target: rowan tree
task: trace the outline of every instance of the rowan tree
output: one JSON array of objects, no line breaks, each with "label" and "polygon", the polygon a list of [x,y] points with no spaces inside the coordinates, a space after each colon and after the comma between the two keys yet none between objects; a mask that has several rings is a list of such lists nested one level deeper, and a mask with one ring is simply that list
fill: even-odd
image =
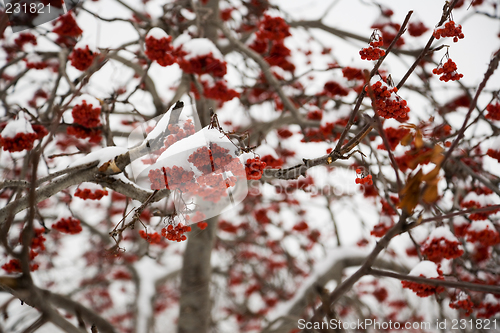
[{"label": "rowan tree", "polygon": [[[432,328],[411,326],[414,332],[434,331],[436,321],[448,320],[466,333],[499,328],[500,298],[500,187],[500,120],[498,35],[489,28],[499,20],[495,1],[425,1],[409,4],[366,1],[297,2],[258,0],[145,0],[141,1],[97,0],[73,4],[74,8],[49,23],[36,24],[37,12],[8,21],[6,5],[1,16],[0,121],[0,222],[2,331],[13,332],[300,332],[299,320],[313,324],[373,320],[394,325],[385,331],[410,331],[404,324],[432,323]],[[44,0],[39,3],[62,10],[65,2]]]}]

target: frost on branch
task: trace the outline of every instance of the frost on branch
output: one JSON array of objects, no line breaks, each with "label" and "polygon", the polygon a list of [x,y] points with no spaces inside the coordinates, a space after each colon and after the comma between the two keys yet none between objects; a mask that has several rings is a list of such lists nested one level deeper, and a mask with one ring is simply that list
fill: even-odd
[{"label": "frost on branch", "polygon": [[81,158],[72,163],[71,163],[69,167],[75,167],[95,162],[99,168],[100,167],[107,162],[114,159],[117,156],[126,153],[128,150],[122,147],[111,146],[111,147],[102,148],[102,149],[92,152]]}]

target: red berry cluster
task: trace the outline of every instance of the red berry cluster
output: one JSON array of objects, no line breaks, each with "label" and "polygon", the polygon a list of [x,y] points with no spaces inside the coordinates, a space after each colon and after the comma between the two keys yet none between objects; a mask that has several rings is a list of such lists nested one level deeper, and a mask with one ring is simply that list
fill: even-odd
[{"label": "red berry cluster", "polygon": [[180,242],[184,241],[188,238],[183,234],[191,231],[191,227],[189,226],[185,226],[181,223],[180,223],[174,227],[171,224],[161,230],[161,235],[167,239],[167,240]]},{"label": "red berry cluster", "polygon": [[[165,138],[164,142],[164,146],[161,150],[161,152],[165,151],[168,147],[194,133],[194,130],[192,134],[190,130],[188,134],[184,129],[183,129],[176,125],[172,124],[168,125],[168,130],[170,134]],[[193,126],[193,131],[194,129],[194,124]]]},{"label": "red berry cluster", "polygon": [[442,37],[453,37],[453,42],[458,42],[459,39],[463,39],[464,38],[464,34],[462,32],[462,26],[458,24],[457,24],[452,20],[445,23],[444,27],[440,26],[434,30],[433,35],[436,39],[440,39]]},{"label": "red berry cluster", "polygon": [[[479,212],[473,213],[469,215],[469,219],[475,221],[480,221],[487,220],[489,216],[489,215],[494,214],[500,210],[497,209],[485,212]],[[476,201],[471,200],[469,201],[464,201],[460,204],[462,208],[479,208],[483,207],[483,205],[480,203]],[[485,208],[486,207],[491,206],[486,204]]]},{"label": "red berry cluster", "polygon": [[284,163],[284,162],[281,158],[277,158],[277,160],[274,156],[270,155],[266,155],[261,157],[261,161],[265,163],[266,165],[272,168],[280,168]]},{"label": "red berry cluster", "polygon": [[40,140],[48,134],[48,132],[46,128],[42,125],[35,124],[33,125],[32,126],[33,131],[34,130],[37,135],[37,139]]},{"label": "red berry cluster", "polygon": [[451,80],[456,81],[462,78],[464,74],[460,74],[456,71],[457,69],[457,65],[451,60],[453,59],[447,59],[449,60],[445,63],[440,65],[431,72],[436,75],[441,75],[440,80],[443,81],[447,82]]},{"label": "red berry cluster", "polygon": [[230,187],[235,185],[236,178],[232,177],[224,179],[222,174],[210,173],[197,178],[198,185],[200,185],[196,189],[196,194],[204,200],[216,203],[223,197],[227,196],[226,189]]},{"label": "red berry cluster", "polygon": [[422,35],[427,31],[430,30],[421,22],[410,22],[408,28],[408,32],[411,36],[416,37],[418,37]]},{"label": "red berry cluster", "polygon": [[265,162],[261,161],[259,157],[256,157],[252,159],[247,159],[246,163],[245,164],[246,176],[248,180],[258,180],[262,177],[263,171],[266,166]]},{"label": "red berry cluster", "polygon": [[178,62],[182,70],[187,73],[206,74],[211,74],[215,77],[223,77],[227,72],[227,66],[225,62],[218,59],[214,57],[212,53],[207,54],[194,57],[188,59],[184,58],[180,58]]},{"label": "red berry cluster", "polygon": [[199,170],[204,174],[208,174],[222,169],[226,166],[233,161],[234,158],[228,154],[229,150],[222,147],[214,143],[213,143],[210,150],[205,146],[199,148],[189,156],[188,161],[190,162]]},{"label": "red berry cluster", "polygon": [[381,219],[379,223],[373,227],[372,232],[371,230],[370,234],[376,237],[383,237],[389,229],[390,229],[394,226],[394,222],[391,217],[383,220]]},{"label": "red berry cluster", "polygon": [[92,64],[95,58],[98,54],[90,50],[88,44],[85,49],[80,48],[74,49],[68,59],[71,61],[71,65],[81,71],[84,71],[89,68]]},{"label": "red berry cluster", "polygon": [[[484,246],[493,246],[500,243],[500,236],[496,230],[492,229],[487,226],[487,227],[479,231],[473,229],[469,227],[466,232],[467,240],[469,242],[477,242]],[[478,221],[474,223],[479,223]]]},{"label": "red berry cluster", "polygon": [[424,147],[420,149],[412,148],[412,149],[405,151],[404,155],[395,157],[395,159],[401,171],[405,172],[406,170],[411,169],[415,169],[419,165],[424,165],[429,164],[432,153],[432,149],[428,147]]},{"label": "red berry cluster", "polygon": [[35,234],[34,235],[31,242],[31,248],[33,249],[37,249],[37,247],[41,251],[45,250],[45,246],[44,243],[46,240],[46,238],[42,236],[45,232],[45,229],[43,228],[35,228],[34,231]]},{"label": "red berry cluster", "polygon": [[262,20],[259,24],[259,29],[256,34],[257,38],[261,40],[282,40],[291,35],[288,24],[284,20],[283,18],[279,17],[274,17],[264,14],[264,18]]},{"label": "red berry cluster", "polygon": [[452,259],[460,257],[464,252],[461,248],[461,243],[457,241],[451,241],[446,238],[443,237],[439,238],[433,238],[429,243],[429,241],[424,244],[421,250],[422,254],[426,255],[428,259],[434,262],[439,263],[443,259]]},{"label": "red berry cluster", "polygon": [[72,125],[74,126],[68,126],[67,129],[67,134],[70,135],[74,136],[77,138],[84,139],[88,138],[90,143],[98,143],[102,140],[101,134],[101,130],[94,128],[87,128],[82,126],[76,125]]},{"label": "red berry cluster", "polygon": [[[395,129],[397,128],[389,127],[384,130],[391,150],[393,151],[398,145],[403,138],[410,133],[410,129],[401,128]],[[381,144],[376,148],[384,150],[386,149],[384,144]]]},{"label": "red berry cluster", "polygon": [[478,307],[479,311],[477,313],[477,318],[490,318],[494,316],[499,313],[500,313],[500,302],[497,301],[492,294],[487,294],[486,298],[491,295],[492,299],[493,297],[493,302],[484,301],[480,303]]},{"label": "red berry cluster", "polygon": [[83,230],[80,223],[80,220],[76,219],[72,217],[67,217],[69,218],[63,218],[58,221],[54,225],[53,223],[52,228],[59,231],[63,233],[72,234],[77,234],[79,233]]},{"label": "red berry cluster", "polygon": [[293,132],[291,131],[287,128],[282,128],[277,130],[277,133],[280,138],[284,139],[291,138],[289,137],[293,136]]},{"label": "red berry cluster", "polygon": [[224,9],[221,9],[220,12],[220,16],[223,21],[229,21],[231,18],[231,14],[234,9],[235,8],[228,8]]},{"label": "red berry cluster", "polygon": [[30,107],[37,108],[37,100],[38,98],[47,99],[48,97],[48,93],[42,89],[37,89],[37,90],[34,94],[32,99],[28,101],[28,104]]},{"label": "red berry cluster", "polygon": [[172,54],[173,48],[171,44],[172,38],[171,36],[163,37],[161,39],[157,39],[152,36],[148,36],[145,41],[146,48],[145,53],[148,58],[153,61],[157,61],[159,65],[164,67],[169,66],[175,63],[176,59]]},{"label": "red berry cluster", "polygon": [[33,45],[37,45],[37,40],[35,36],[33,34],[29,33],[21,33],[14,41],[14,42],[19,49],[22,49],[25,44],[30,43]]},{"label": "red berry cluster", "polygon": [[365,175],[364,172],[360,169],[356,169],[356,171],[357,175],[361,175],[361,178],[356,178],[354,183],[362,185],[364,184],[369,185],[373,185],[372,176],[373,175]]},{"label": "red berry cluster", "polygon": [[106,190],[102,190],[98,189],[93,192],[90,189],[86,188],[82,190],[83,189],[78,188],[75,192],[74,195],[84,200],[90,199],[91,200],[100,200],[103,196],[107,196],[108,195],[108,191]]},{"label": "red berry cluster", "polygon": [[198,228],[200,228],[202,230],[206,229],[206,228],[208,225],[208,223],[203,221],[202,222],[198,222],[197,224]]},{"label": "red berry cluster", "polygon": [[363,80],[366,78],[365,77],[361,69],[350,67],[344,67],[342,70],[343,76],[349,80]]},{"label": "red berry cluster", "polygon": [[307,113],[307,119],[312,120],[314,120],[321,121],[323,117],[323,112],[320,110],[314,110]]},{"label": "red berry cluster", "polygon": [[461,309],[465,311],[465,315],[468,316],[473,312],[473,309],[474,305],[470,298],[470,296],[466,294],[462,293],[459,297],[456,297],[449,302],[449,307],[457,310]]},{"label": "red berry cluster", "polygon": [[[416,293],[417,296],[422,297],[426,297],[444,292],[444,287],[440,286],[433,286],[419,283],[410,281],[401,281],[403,288],[406,288],[411,290]],[[440,276],[436,278],[431,279],[444,280],[444,278]],[[420,274],[420,277],[426,277],[422,274]]]},{"label": "red berry cluster", "polygon": [[287,59],[291,54],[290,49],[284,45],[284,39],[291,35],[289,31],[289,27],[282,18],[264,15],[264,19],[259,23],[259,29],[256,34],[256,38],[249,47],[259,54],[263,55],[265,60],[272,66],[276,66],[288,71],[293,72],[296,66]]},{"label": "red berry cluster", "polygon": [[[21,273],[22,271],[20,263],[21,262],[17,259],[12,259],[8,262],[0,267],[5,270],[8,273]],[[30,271],[35,271],[39,268],[39,264],[30,264]],[[38,253],[32,250],[30,250],[30,260],[33,260],[38,254]]]},{"label": "red berry cluster", "polygon": [[5,137],[0,136],[0,146],[2,146],[4,151],[15,152],[26,150],[32,150],[34,142],[37,138],[37,133],[17,133],[13,138]]},{"label": "red berry cluster", "polygon": [[131,274],[129,272],[122,270],[117,270],[113,275],[113,279],[118,280],[131,280],[132,278]]},{"label": "red berry cluster", "polygon": [[265,224],[271,223],[271,221],[267,214],[267,212],[268,212],[266,208],[262,208],[254,211],[254,216],[258,223]]},{"label": "red berry cluster", "polygon": [[87,104],[86,100],[82,100],[82,104],[75,105],[72,110],[72,114],[74,121],[76,125],[68,126],[67,129],[67,134],[76,136],[78,138],[90,138],[89,142],[100,142],[101,138],[101,131],[97,127],[101,125],[100,120],[101,107],[94,108],[92,104]]},{"label": "red berry cluster", "polygon": [[161,235],[156,232],[149,234],[145,231],[144,230],[140,230],[139,233],[140,237],[146,240],[148,243],[153,244],[159,244],[161,241]]},{"label": "red berry cluster", "polygon": [[49,66],[48,63],[47,63],[43,61],[34,61],[33,59],[25,58],[22,60],[26,63],[26,67],[30,69],[32,69],[41,70],[46,68]]},{"label": "red berry cluster", "polygon": [[[48,132],[44,126],[35,124],[36,125],[30,125],[29,123],[25,123],[27,127],[31,126],[31,129],[35,132],[28,131],[28,133],[18,133],[13,137],[4,137],[0,135],[0,147],[3,147],[3,151],[15,152],[32,149],[35,140],[40,140],[48,134]],[[22,121],[18,119],[14,122]]]},{"label": "red berry cluster", "polygon": [[349,120],[345,118],[341,118],[334,122],[327,122],[326,124],[322,125],[318,128],[308,128],[304,134],[304,138],[300,141],[305,142],[319,142],[331,140],[333,141],[339,138],[341,130],[336,130],[335,128],[337,125],[342,127],[346,125]]},{"label": "red berry cluster", "polygon": [[486,109],[488,112],[485,117],[485,118],[493,120],[500,120],[500,103],[496,102],[498,103],[493,104],[493,103],[488,105]]},{"label": "red berry cluster", "polygon": [[329,81],[325,83],[324,88],[323,94],[330,97],[339,96],[347,96],[349,92],[346,88],[343,87],[338,83],[334,81]]},{"label": "red berry cluster", "polygon": [[446,137],[450,135],[452,127],[450,125],[446,124],[442,124],[434,127],[431,134],[434,138],[439,139],[441,139]]},{"label": "red berry cluster", "polygon": [[217,80],[213,86],[209,86],[204,81],[204,89],[203,94],[204,92],[205,97],[216,100],[222,102],[221,105],[225,102],[231,100],[240,96],[240,94],[236,91],[227,87],[226,81],[222,80]]},{"label": "red berry cluster", "polygon": [[380,47],[384,45],[384,42],[382,37],[376,37],[370,42],[370,46],[366,48],[364,48],[360,51],[359,52],[360,55],[362,60],[377,60],[381,57],[385,55],[385,51],[379,48]]},{"label": "red berry cluster", "polygon": [[304,231],[308,229],[309,228],[308,224],[304,221],[299,222],[298,224],[294,225],[295,226],[291,229],[298,231]]},{"label": "red berry cluster", "polygon": [[231,223],[224,220],[220,220],[218,226],[220,230],[230,233],[237,233],[238,229],[236,226]]},{"label": "red berry cluster", "polygon": [[291,54],[291,50],[287,47],[285,45],[283,41],[274,41],[269,52],[269,55],[263,58],[272,66],[276,66],[281,68],[286,71],[293,72],[295,69],[295,65],[288,60]]},{"label": "red berry cluster", "polygon": [[72,13],[70,12],[61,16],[56,20],[55,25],[53,32],[59,35],[58,40],[57,38],[56,43],[63,44],[70,46],[72,46],[76,43],[75,38],[81,35],[83,31],[78,25]]},{"label": "red berry cluster", "polygon": [[442,114],[451,112],[457,110],[457,108],[462,107],[469,107],[470,105],[471,100],[469,96],[467,95],[462,95],[458,97],[445,104],[442,108],[439,109],[439,113]]},{"label": "red berry cluster", "polygon": [[490,148],[489,150],[488,148],[487,155],[490,156],[492,158],[496,159],[499,163],[500,161],[500,150],[495,150]]},{"label": "red berry cluster", "polygon": [[101,109],[100,107],[94,108],[92,104],[87,104],[86,100],[82,100],[82,104],[75,105],[72,110],[72,115],[75,123],[85,127],[90,128],[96,127],[100,125],[100,117]]},{"label": "red berry cluster", "polygon": [[[372,102],[372,106],[376,109],[378,114],[382,117],[387,119],[392,118],[396,119],[400,121],[405,121],[409,119],[408,113],[411,112],[409,108],[406,101],[397,95],[396,96],[397,91],[396,87],[389,89],[387,85],[383,84],[380,80],[375,83],[371,87],[375,99]],[[365,87],[366,91],[369,91],[368,87]]]},{"label": "red berry cluster", "polygon": [[22,271],[20,263],[21,262],[17,259],[11,259],[9,262],[3,265],[2,264],[2,269],[3,269],[8,273],[21,273]]},{"label": "red berry cluster", "polygon": [[187,192],[195,186],[194,179],[194,172],[185,170],[182,167],[174,166],[172,168],[168,167],[167,168],[163,167],[159,169],[150,170],[148,176],[151,182],[151,189],[156,190],[164,189],[164,188],[172,190],[178,189],[183,192]]},{"label": "red berry cluster", "polygon": [[[397,215],[397,212],[386,200],[382,199],[380,201],[382,205],[381,214],[382,215],[386,215],[390,216],[393,215]],[[400,202],[399,198],[396,196],[390,196],[390,198],[393,204],[396,205]]]},{"label": "red berry cluster", "polygon": [[167,147],[167,148],[174,143],[184,138],[194,134],[196,130],[194,125],[192,119],[187,119],[183,124],[182,128],[176,125],[170,124],[168,128],[170,134],[166,139],[164,142],[165,147]]}]

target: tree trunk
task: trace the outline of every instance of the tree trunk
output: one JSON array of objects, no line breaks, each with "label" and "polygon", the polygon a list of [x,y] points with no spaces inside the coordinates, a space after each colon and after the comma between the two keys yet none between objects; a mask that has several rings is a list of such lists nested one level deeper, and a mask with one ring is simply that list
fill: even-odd
[{"label": "tree trunk", "polygon": [[183,259],[183,266],[181,276],[181,284],[180,313],[178,325],[178,333],[202,333],[207,332],[210,321],[210,312],[211,308],[210,293],[211,269],[210,259],[216,231],[218,218],[214,217],[206,221],[208,224],[207,228],[202,231],[193,225],[193,231],[189,234],[185,253]]},{"label": "tree trunk", "polygon": [[[206,229],[200,230],[193,225],[193,231],[188,234],[187,244],[183,259],[183,265],[181,275],[181,284],[180,311],[178,325],[178,333],[206,333],[209,327],[211,316],[211,302],[210,293],[211,271],[211,253],[213,248],[217,225],[218,217],[213,217],[205,221],[209,224]],[[217,28],[209,21],[219,17],[218,4],[218,0],[210,0],[203,8],[210,9],[209,14],[205,21],[200,22],[203,36],[215,42],[217,38]],[[207,126],[210,121],[210,113],[209,108],[215,108],[215,101],[202,98],[198,100],[196,104],[202,127]]]}]

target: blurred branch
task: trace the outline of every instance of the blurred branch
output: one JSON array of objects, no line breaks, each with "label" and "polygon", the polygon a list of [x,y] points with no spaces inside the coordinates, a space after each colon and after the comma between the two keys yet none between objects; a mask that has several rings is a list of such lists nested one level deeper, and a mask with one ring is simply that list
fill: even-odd
[{"label": "blurred branch", "polygon": [[[289,26],[293,28],[297,28],[301,27],[306,29],[311,28],[319,29],[332,34],[340,38],[345,39],[351,39],[363,42],[364,43],[369,43],[370,39],[366,37],[350,32],[328,26],[321,22],[321,20],[301,20],[299,21],[291,21],[287,22]],[[407,55],[417,57],[423,50],[406,50],[397,48],[392,50],[392,53],[397,54]]]},{"label": "blurred branch", "polygon": [[459,281],[455,281],[432,279],[396,273],[395,272],[386,271],[370,268],[368,274],[375,276],[381,276],[394,278],[405,281],[411,281],[428,285],[437,286],[441,286],[459,289],[465,289],[473,291],[484,292],[489,293],[500,294],[500,286],[493,286],[481,284]]},{"label": "blurred branch", "polygon": [[[281,332],[288,332],[296,326],[297,319],[301,317],[308,306],[313,303],[317,295],[317,289],[322,288],[330,281],[334,280],[340,286],[344,273],[347,268],[359,266],[364,262],[365,256],[359,252],[365,252],[358,248],[351,250],[340,247],[335,250],[339,251],[337,260],[334,260],[326,271],[310,282],[306,286],[299,289],[288,307],[288,311],[282,316],[282,320],[278,327],[274,324],[274,329],[269,328],[263,331],[276,333]],[[401,273],[407,273],[409,269],[394,262],[383,259],[376,259],[373,265],[375,267],[394,270]]]},{"label": "blurred branch", "polygon": [[155,83],[151,78],[140,65],[122,57],[115,53],[111,53],[107,56],[110,58],[120,62],[126,66],[134,70],[137,75],[144,78],[145,89],[150,93],[154,103],[156,110],[156,115],[159,115],[165,112],[165,106],[156,89]]}]

